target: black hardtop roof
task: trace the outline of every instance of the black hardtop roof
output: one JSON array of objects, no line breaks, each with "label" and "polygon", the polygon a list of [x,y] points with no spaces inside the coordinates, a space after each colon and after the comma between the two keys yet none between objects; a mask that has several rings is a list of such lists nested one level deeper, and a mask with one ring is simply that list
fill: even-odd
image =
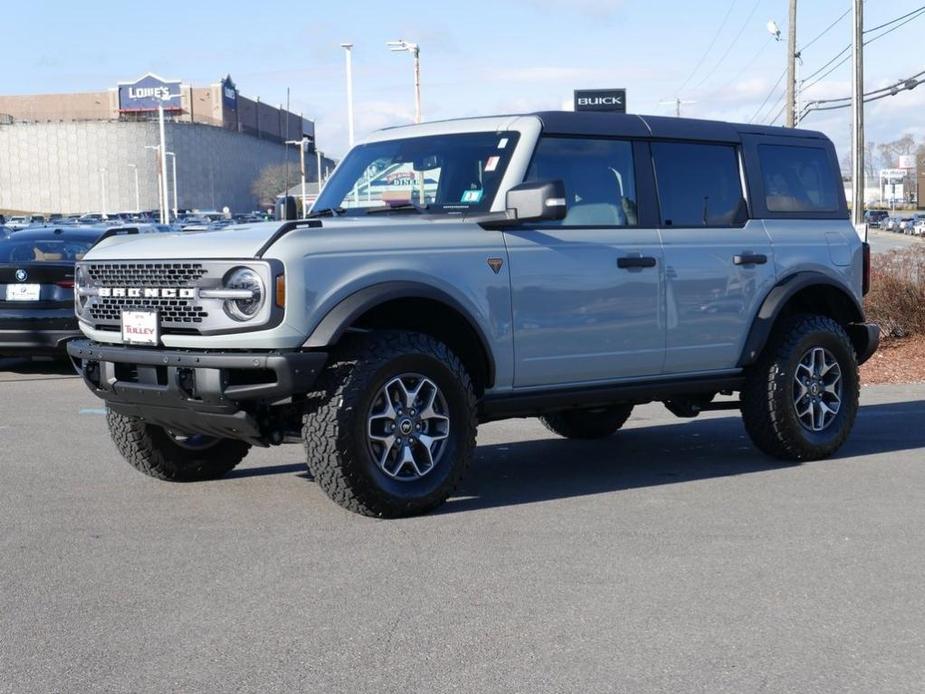
[{"label": "black hardtop roof", "polygon": [[565,135],[589,135],[663,138],[739,142],[743,134],[767,135],[829,140],[823,133],[810,130],[687,118],[599,112],[545,111],[531,114],[541,119],[545,133]]}]

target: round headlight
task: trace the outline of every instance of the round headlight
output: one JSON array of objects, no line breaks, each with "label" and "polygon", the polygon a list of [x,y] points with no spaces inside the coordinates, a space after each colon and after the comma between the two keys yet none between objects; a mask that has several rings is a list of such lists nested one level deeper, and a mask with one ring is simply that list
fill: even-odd
[{"label": "round headlight", "polygon": [[82,313],[89,300],[89,295],[81,295],[81,289],[86,287],[87,283],[83,270],[80,266],[76,266],[74,281],[74,289],[75,307],[78,314]]},{"label": "round headlight", "polygon": [[224,285],[226,289],[246,290],[251,292],[250,298],[232,299],[225,300],[225,309],[229,316],[238,321],[246,321],[254,318],[263,306],[266,299],[266,292],[263,281],[257,273],[250,268],[234,268],[226,276]]}]

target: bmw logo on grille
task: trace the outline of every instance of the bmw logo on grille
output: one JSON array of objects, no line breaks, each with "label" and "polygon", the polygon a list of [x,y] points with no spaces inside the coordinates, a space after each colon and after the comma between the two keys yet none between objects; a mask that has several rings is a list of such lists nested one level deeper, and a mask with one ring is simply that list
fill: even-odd
[{"label": "bmw logo on grille", "polygon": [[28,277],[27,272],[23,269],[17,269],[15,273],[15,277],[17,281],[21,282],[25,282]]}]

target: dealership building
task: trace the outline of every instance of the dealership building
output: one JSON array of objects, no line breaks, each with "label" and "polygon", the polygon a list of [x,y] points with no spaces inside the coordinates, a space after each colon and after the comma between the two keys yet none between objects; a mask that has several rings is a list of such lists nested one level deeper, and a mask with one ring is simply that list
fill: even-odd
[{"label": "dealership building", "polygon": [[[0,96],[0,210],[53,213],[116,212],[160,207],[158,105],[164,106],[168,172],[169,208],[249,211],[259,206],[251,188],[263,168],[276,164],[289,164],[294,184],[299,178],[299,148],[285,145],[285,141],[309,138],[311,155],[306,157],[307,180],[316,181],[314,123],[302,116],[240,94],[230,76],[208,86],[197,87],[149,74],[98,92],[9,96]],[[177,204],[172,200],[176,167]]]}]

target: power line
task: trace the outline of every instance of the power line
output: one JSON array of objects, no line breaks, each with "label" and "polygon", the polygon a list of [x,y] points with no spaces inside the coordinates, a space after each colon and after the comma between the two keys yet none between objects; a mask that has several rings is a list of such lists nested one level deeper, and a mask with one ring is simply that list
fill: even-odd
[{"label": "power line", "polygon": [[770,108],[766,111],[762,117],[759,117],[757,122],[767,121],[770,115],[778,106],[784,102],[783,109],[787,108],[784,100],[786,97],[786,90],[784,90],[776,100],[771,104]]},{"label": "power line", "polygon": [[[829,70],[813,81],[813,78],[837,60],[841,56],[850,50],[850,45],[841,50],[836,56],[803,80],[804,84],[800,92],[805,91],[820,82],[850,59],[850,53],[843,58]],[[920,8],[888,22],[870,31],[904,20],[906,20],[890,28],[878,35],[864,41],[863,45],[866,46],[896,30],[925,14],[925,5]]]},{"label": "power line", "polygon": [[[900,23],[890,28],[878,35],[868,40],[864,41],[864,46],[882,37],[887,35],[925,14],[925,5],[917,10],[905,15],[906,19]],[[893,21],[900,21],[898,19]]]},{"label": "power line", "polygon": [[921,6],[914,10],[913,10],[906,14],[872,28],[864,30],[864,33],[870,33],[878,30],[884,27],[899,21],[911,15],[921,11],[921,10],[925,9],[925,6]]},{"label": "power line", "polygon": [[756,0],[750,12],[740,28],[724,52],[719,59],[709,71],[705,77],[692,88],[696,90],[706,82],[716,71],[728,56],[732,49],[741,37],[758,8],[763,0]]},{"label": "power line", "polygon": [[851,8],[849,8],[820,33],[800,48],[800,53],[808,48],[812,45],[833,28],[851,12]]},{"label": "power line", "polygon": [[749,121],[750,123],[755,121],[759,114],[763,109],[780,84],[787,72],[786,68],[780,75],[755,113]]},{"label": "power line", "polygon": [[[863,97],[864,103],[875,101],[884,98],[897,95],[900,91],[908,91],[917,87],[921,82],[919,78],[925,76],[925,70],[898,81],[888,86],[864,93]],[[851,105],[851,96],[832,99],[822,99],[809,102],[804,108],[800,116],[800,121],[812,111],[825,111],[846,108]]]},{"label": "power line", "polygon": [[676,92],[680,94],[697,72],[715,45],[725,26],[736,4],[737,0],[732,0],[728,9],[721,23],[705,51],[688,76]]}]

